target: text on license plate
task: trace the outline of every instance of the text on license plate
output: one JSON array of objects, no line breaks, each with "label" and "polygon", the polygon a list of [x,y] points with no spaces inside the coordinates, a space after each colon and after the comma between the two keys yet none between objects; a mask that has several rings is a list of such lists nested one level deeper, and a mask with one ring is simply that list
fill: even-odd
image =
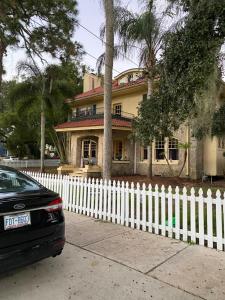
[{"label": "text on license plate", "polygon": [[5,230],[17,228],[32,224],[31,223],[30,212],[25,213],[6,216],[4,216],[4,228]]}]

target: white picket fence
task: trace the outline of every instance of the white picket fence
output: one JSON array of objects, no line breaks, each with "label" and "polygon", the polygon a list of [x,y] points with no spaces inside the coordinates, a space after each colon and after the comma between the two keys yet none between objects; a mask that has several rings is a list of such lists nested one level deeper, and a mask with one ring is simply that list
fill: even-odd
[{"label": "white picket fence", "polygon": [[63,199],[63,207],[67,210],[92,217],[142,230],[172,238],[202,245],[220,250],[225,250],[225,193],[223,194],[218,190],[214,199],[210,188],[205,197],[201,188],[196,192],[192,187],[189,194],[186,188],[180,189],[177,186],[176,189],[154,186],[155,187],[137,184],[136,186],[127,182],[104,181],[96,179],[85,179],[66,176],[25,172],[46,187],[60,194]]}]

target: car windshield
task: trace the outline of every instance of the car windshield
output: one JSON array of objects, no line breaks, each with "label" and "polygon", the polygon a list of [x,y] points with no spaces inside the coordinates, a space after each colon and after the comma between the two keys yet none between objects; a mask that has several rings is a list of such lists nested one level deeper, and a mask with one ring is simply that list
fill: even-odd
[{"label": "car windshield", "polygon": [[3,169],[0,168],[0,193],[15,192],[19,192],[39,190],[42,186],[40,185],[28,177],[19,172],[13,170]]}]

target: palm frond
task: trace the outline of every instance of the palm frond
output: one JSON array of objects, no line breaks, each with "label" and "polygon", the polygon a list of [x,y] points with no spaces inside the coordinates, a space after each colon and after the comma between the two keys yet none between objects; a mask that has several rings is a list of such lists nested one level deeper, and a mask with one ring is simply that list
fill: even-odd
[{"label": "palm frond", "polygon": [[[102,72],[103,67],[105,63],[105,53],[102,53],[98,58],[96,64],[97,74],[100,76]],[[114,48],[114,59],[118,59],[119,57],[121,58],[125,57],[124,56],[123,52],[124,54],[123,46],[121,45],[115,45]]]},{"label": "palm frond", "polygon": [[40,76],[41,72],[39,68],[32,62],[28,61],[19,61],[17,65],[18,74],[21,74],[19,73],[24,72],[30,75],[31,76]]}]

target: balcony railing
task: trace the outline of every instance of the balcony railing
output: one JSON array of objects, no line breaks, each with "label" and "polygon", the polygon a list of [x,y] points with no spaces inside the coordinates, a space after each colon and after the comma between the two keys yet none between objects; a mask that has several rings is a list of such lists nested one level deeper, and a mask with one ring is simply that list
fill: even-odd
[{"label": "balcony railing", "polygon": [[[94,119],[103,118],[104,116],[104,109],[103,107],[101,108],[80,110],[76,111],[73,112],[71,119],[73,121],[81,120],[86,119]],[[116,118],[121,119],[130,120],[134,118],[134,115],[130,113],[122,111],[120,112],[116,112],[113,108],[112,110],[112,118]]]}]

